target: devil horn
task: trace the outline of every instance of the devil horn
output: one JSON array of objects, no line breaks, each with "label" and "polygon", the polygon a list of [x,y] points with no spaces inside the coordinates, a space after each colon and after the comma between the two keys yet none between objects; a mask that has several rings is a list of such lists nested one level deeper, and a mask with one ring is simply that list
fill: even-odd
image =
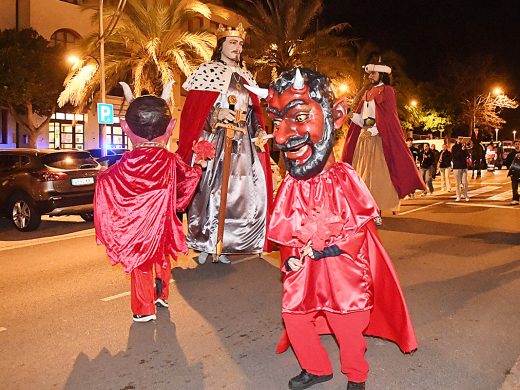
[{"label": "devil horn", "polygon": [[251,92],[261,98],[265,99],[268,95],[268,89],[264,88],[256,87],[245,84],[244,87]]},{"label": "devil horn", "polygon": [[168,103],[170,99],[172,88],[173,88],[174,80],[171,80],[164,86],[161,97],[164,100]]},{"label": "devil horn", "polygon": [[300,71],[297,67],[293,81],[293,88],[296,90],[302,90],[304,87],[304,80]]},{"label": "devil horn", "polygon": [[132,92],[130,87],[127,83],[123,82],[119,82],[119,83],[122,87],[124,92],[125,98],[128,103],[131,103],[135,98]]}]

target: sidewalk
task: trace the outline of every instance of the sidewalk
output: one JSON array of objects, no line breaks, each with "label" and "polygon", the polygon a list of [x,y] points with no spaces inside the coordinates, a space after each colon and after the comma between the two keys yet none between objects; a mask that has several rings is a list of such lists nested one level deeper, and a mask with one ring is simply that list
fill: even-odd
[{"label": "sidewalk", "polygon": [[515,364],[511,369],[507,375],[505,380],[500,389],[501,390],[519,390],[520,388],[520,356],[519,356]]}]

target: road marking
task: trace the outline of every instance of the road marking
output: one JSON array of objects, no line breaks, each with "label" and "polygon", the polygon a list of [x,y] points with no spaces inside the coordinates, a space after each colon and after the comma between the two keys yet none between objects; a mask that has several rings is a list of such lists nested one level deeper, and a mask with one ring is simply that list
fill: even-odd
[{"label": "road marking", "polygon": [[126,291],[128,292],[125,292],[115,295],[100,299],[102,300],[100,301],[106,302],[120,298],[128,296],[131,294],[130,291]]},{"label": "road marking", "polygon": [[441,204],[445,203],[441,201],[428,205],[424,206],[414,209],[403,212],[400,212],[396,215],[403,215],[411,213],[417,211],[432,207]]},{"label": "road marking", "polygon": [[503,185],[511,183],[508,181],[505,182],[473,182],[471,183],[475,185],[477,184],[484,185]]},{"label": "road marking", "polygon": [[[501,187],[497,186],[488,186],[486,187],[482,187],[469,191],[468,190],[468,195],[472,197],[499,189]],[[456,196],[453,196],[453,198],[456,198]]]},{"label": "road marking", "polygon": [[7,329],[8,328],[2,327],[0,327],[0,332],[6,331]]},{"label": "road marking", "polygon": [[501,208],[511,210],[515,210],[520,211],[520,207],[516,207],[503,205],[496,205],[484,204],[468,202],[448,202],[445,204],[450,205],[463,206],[474,207],[495,208]]},{"label": "road marking", "polygon": [[95,234],[95,229],[92,228],[84,231],[64,234],[62,235],[51,237],[45,237],[20,241],[0,241],[0,251],[4,251],[26,247],[61,241],[75,238],[91,236]]},{"label": "road marking", "polygon": [[261,259],[260,254],[255,254],[238,260],[236,261],[232,261],[232,264],[236,264],[255,259]]},{"label": "road marking", "polygon": [[[129,291],[125,292],[111,296],[104,298],[99,299],[104,302],[106,302],[121,298],[131,295],[131,293],[132,292]],[[170,284],[174,283],[174,279],[172,278],[169,283]]]},{"label": "road marking", "polygon": [[512,190],[509,190],[504,192],[493,196],[486,199],[486,200],[493,201],[502,201],[507,200],[512,198]]}]

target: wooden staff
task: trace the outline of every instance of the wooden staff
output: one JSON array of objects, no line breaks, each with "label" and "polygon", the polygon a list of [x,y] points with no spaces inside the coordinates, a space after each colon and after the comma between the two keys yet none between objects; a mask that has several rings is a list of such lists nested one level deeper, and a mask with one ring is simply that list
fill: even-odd
[{"label": "wooden staff", "polygon": [[[216,125],[225,129],[225,138],[224,153],[222,177],[218,223],[216,250],[217,257],[222,254],[223,246],[223,241],[225,221],[227,202],[227,198],[231,163],[232,141],[236,131],[245,132],[245,129],[239,127],[232,123],[224,122],[226,123],[220,123]],[[229,109],[234,111],[237,100],[233,94],[228,97]],[[235,114],[236,122],[239,122],[239,116]]]}]

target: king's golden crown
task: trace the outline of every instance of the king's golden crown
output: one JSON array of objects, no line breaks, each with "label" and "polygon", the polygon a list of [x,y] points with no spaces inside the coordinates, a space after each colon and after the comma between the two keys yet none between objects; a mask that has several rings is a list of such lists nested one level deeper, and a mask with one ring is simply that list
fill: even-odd
[{"label": "king's golden crown", "polygon": [[242,23],[239,23],[235,30],[233,27],[225,27],[220,24],[217,30],[216,35],[217,40],[220,40],[221,38],[228,37],[237,37],[242,39],[245,40],[246,34],[246,30],[243,28]]}]

